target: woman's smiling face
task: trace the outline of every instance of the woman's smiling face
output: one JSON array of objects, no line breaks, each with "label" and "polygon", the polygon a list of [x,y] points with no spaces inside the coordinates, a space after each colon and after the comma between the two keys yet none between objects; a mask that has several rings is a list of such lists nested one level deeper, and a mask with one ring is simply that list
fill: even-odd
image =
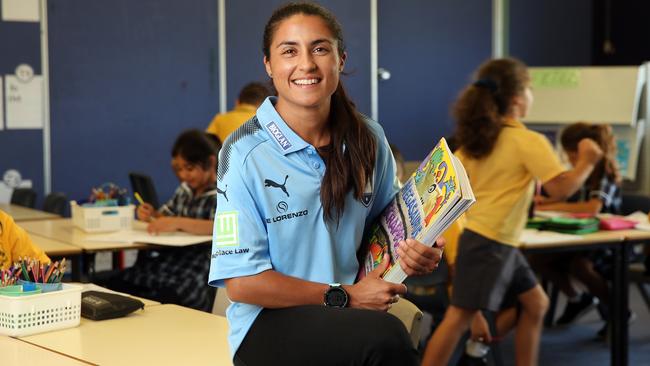
[{"label": "woman's smiling face", "polygon": [[282,21],[277,27],[271,40],[269,58],[265,57],[264,61],[267,72],[271,76],[278,95],[278,103],[303,108],[318,108],[329,102],[339,83],[339,75],[343,68],[346,55],[340,55],[338,49],[338,43],[324,20],[317,16],[297,14]]}]

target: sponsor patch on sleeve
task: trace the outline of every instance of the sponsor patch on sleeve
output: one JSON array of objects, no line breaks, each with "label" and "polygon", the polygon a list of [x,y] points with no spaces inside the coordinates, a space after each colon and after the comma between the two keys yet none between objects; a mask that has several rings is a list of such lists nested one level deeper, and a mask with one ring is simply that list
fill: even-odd
[{"label": "sponsor patch on sleeve", "polygon": [[219,247],[224,247],[239,246],[238,225],[238,211],[230,211],[228,212],[222,212],[217,214],[215,218],[215,245]]}]

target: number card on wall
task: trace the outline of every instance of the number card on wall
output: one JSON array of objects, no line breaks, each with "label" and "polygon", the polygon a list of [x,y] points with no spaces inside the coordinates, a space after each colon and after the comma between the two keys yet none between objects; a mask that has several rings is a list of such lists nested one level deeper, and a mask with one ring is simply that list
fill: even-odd
[{"label": "number card on wall", "polygon": [[25,64],[20,64],[16,69],[16,75],[6,75],[5,80],[6,122],[7,129],[39,129],[43,128],[43,105],[42,87],[43,83],[42,76],[34,75],[32,67]]}]

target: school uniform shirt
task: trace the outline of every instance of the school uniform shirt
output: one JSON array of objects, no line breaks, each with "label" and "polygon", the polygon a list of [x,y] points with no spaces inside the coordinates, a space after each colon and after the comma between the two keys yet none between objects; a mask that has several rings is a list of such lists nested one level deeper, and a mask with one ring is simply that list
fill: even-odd
[{"label": "school uniform shirt", "polygon": [[519,246],[519,238],[527,220],[527,211],[532,200],[534,180],[539,180],[543,184],[560,174],[565,170],[547,138],[541,134],[527,129],[521,122],[514,120],[506,120],[495,144],[493,151],[487,156],[477,160],[466,155],[462,148],[456,154],[463,164],[468,174],[473,191],[476,197],[476,202],[467,212],[466,228],[495,241],[512,246]]},{"label": "school uniform shirt", "polygon": [[217,136],[220,140],[223,143],[230,134],[255,115],[256,110],[256,106],[244,103],[241,103],[232,110],[225,113],[219,114],[216,115],[206,130],[206,132]]},{"label": "school uniform shirt", "polygon": [[[395,163],[382,129],[375,121],[365,120],[377,143],[377,150],[373,181],[366,187],[362,201],[355,200],[352,192],[348,193],[344,210],[338,224],[324,220],[320,194],[321,182],[325,173],[325,164],[314,147],[306,142],[290,129],[274,108],[275,98],[269,96],[257,111],[257,115],[230,136],[220,153],[218,173],[219,202],[215,219],[210,276],[210,285],[224,287],[224,279],[258,274],[267,270],[274,270],[286,275],[314,282],[353,284],[360,264],[356,256],[365,226],[375,218],[398,192]],[[226,310],[230,326],[229,342],[233,356],[262,308],[256,305],[235,302]]]},{"label": "school uniform shirt", "polygon": [[589,187],[587,183],[584,185],[566,201],[571,202],[585,202],[595,198],[601,200],[602,204],[601,213],[621,214],[622,196],[621,186],[606,176],[603,176],[599,182],[598,187]]},{"label": "school uniform shirt", "polygon": [[[187,307],[210,312],[214,297],[214,291],[206,284],[210,263],[210,244],[199,244],[190,246],[177,248],[165,248],[156,252],[157,256],[136,261],[136,264],[121,273],[121,280],[130,285],[134,285],[149,292],[139,293],[145,297],[155,298],[172,297],[174,302]],[[197,219],[214,219],[217,201],[216,183],[201,194],[195,197],[190,187],[184,181],[176,190],[172,198],[159,209],[160,213],[167,216],[187,217]],[[151,254],[140,252],[144,256]]]},{"label": "school uniform shirt", "polygon": [[4,211],[0,210],[0,269],[8,269],[14,262],[18,261],[20,257],[24,257],[36,259],[43,263],[49,263],[50,259],[41,249],[34,244],[24,229],[23,229],[14,222],[13,218]]}]

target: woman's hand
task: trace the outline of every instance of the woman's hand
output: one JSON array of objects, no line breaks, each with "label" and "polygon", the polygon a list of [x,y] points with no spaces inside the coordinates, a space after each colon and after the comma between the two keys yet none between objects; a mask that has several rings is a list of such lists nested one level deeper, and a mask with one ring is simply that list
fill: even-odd
[{"label": "woman's hand", "polygon": [[171,232],[176,231],[180,229],[179,224],[179,217],[167,217],[163,216],[149,223],[147,227],[147,231],[151,234],[155,235],[161,232]]},{"label": "woman's hand", "polygon": [[397,254],[399,255],[399,262],[403,270],[408,276],[415,275],[422,275],[430,273],[437,268],[438,264],[442,257],[442,250],[446,242],[443,237],[438,238],[434,247],[430,247],[414,239],[409,239],[399,242],[397,250]]},{"label": "woman's hand", "polygon": [[396,302],[399,300],[399,295],[404,295],[407,291],[405,284],[396,284],[385,281],[379,277],[387,269],[390,262],[388,255],[384,255],[382,261],[376,268],[360,281],[356,284],[344,287],[349,296],[349,306],[353,308],[359,308],[386,311]]},{"label": "woman's hand", "polygon": [[142,221],[150,221],[154,216],[155,208],[154,210],[153,206],[147,203],[143,203],[138,206],[136,213],[137,213],[137,218]]}]

